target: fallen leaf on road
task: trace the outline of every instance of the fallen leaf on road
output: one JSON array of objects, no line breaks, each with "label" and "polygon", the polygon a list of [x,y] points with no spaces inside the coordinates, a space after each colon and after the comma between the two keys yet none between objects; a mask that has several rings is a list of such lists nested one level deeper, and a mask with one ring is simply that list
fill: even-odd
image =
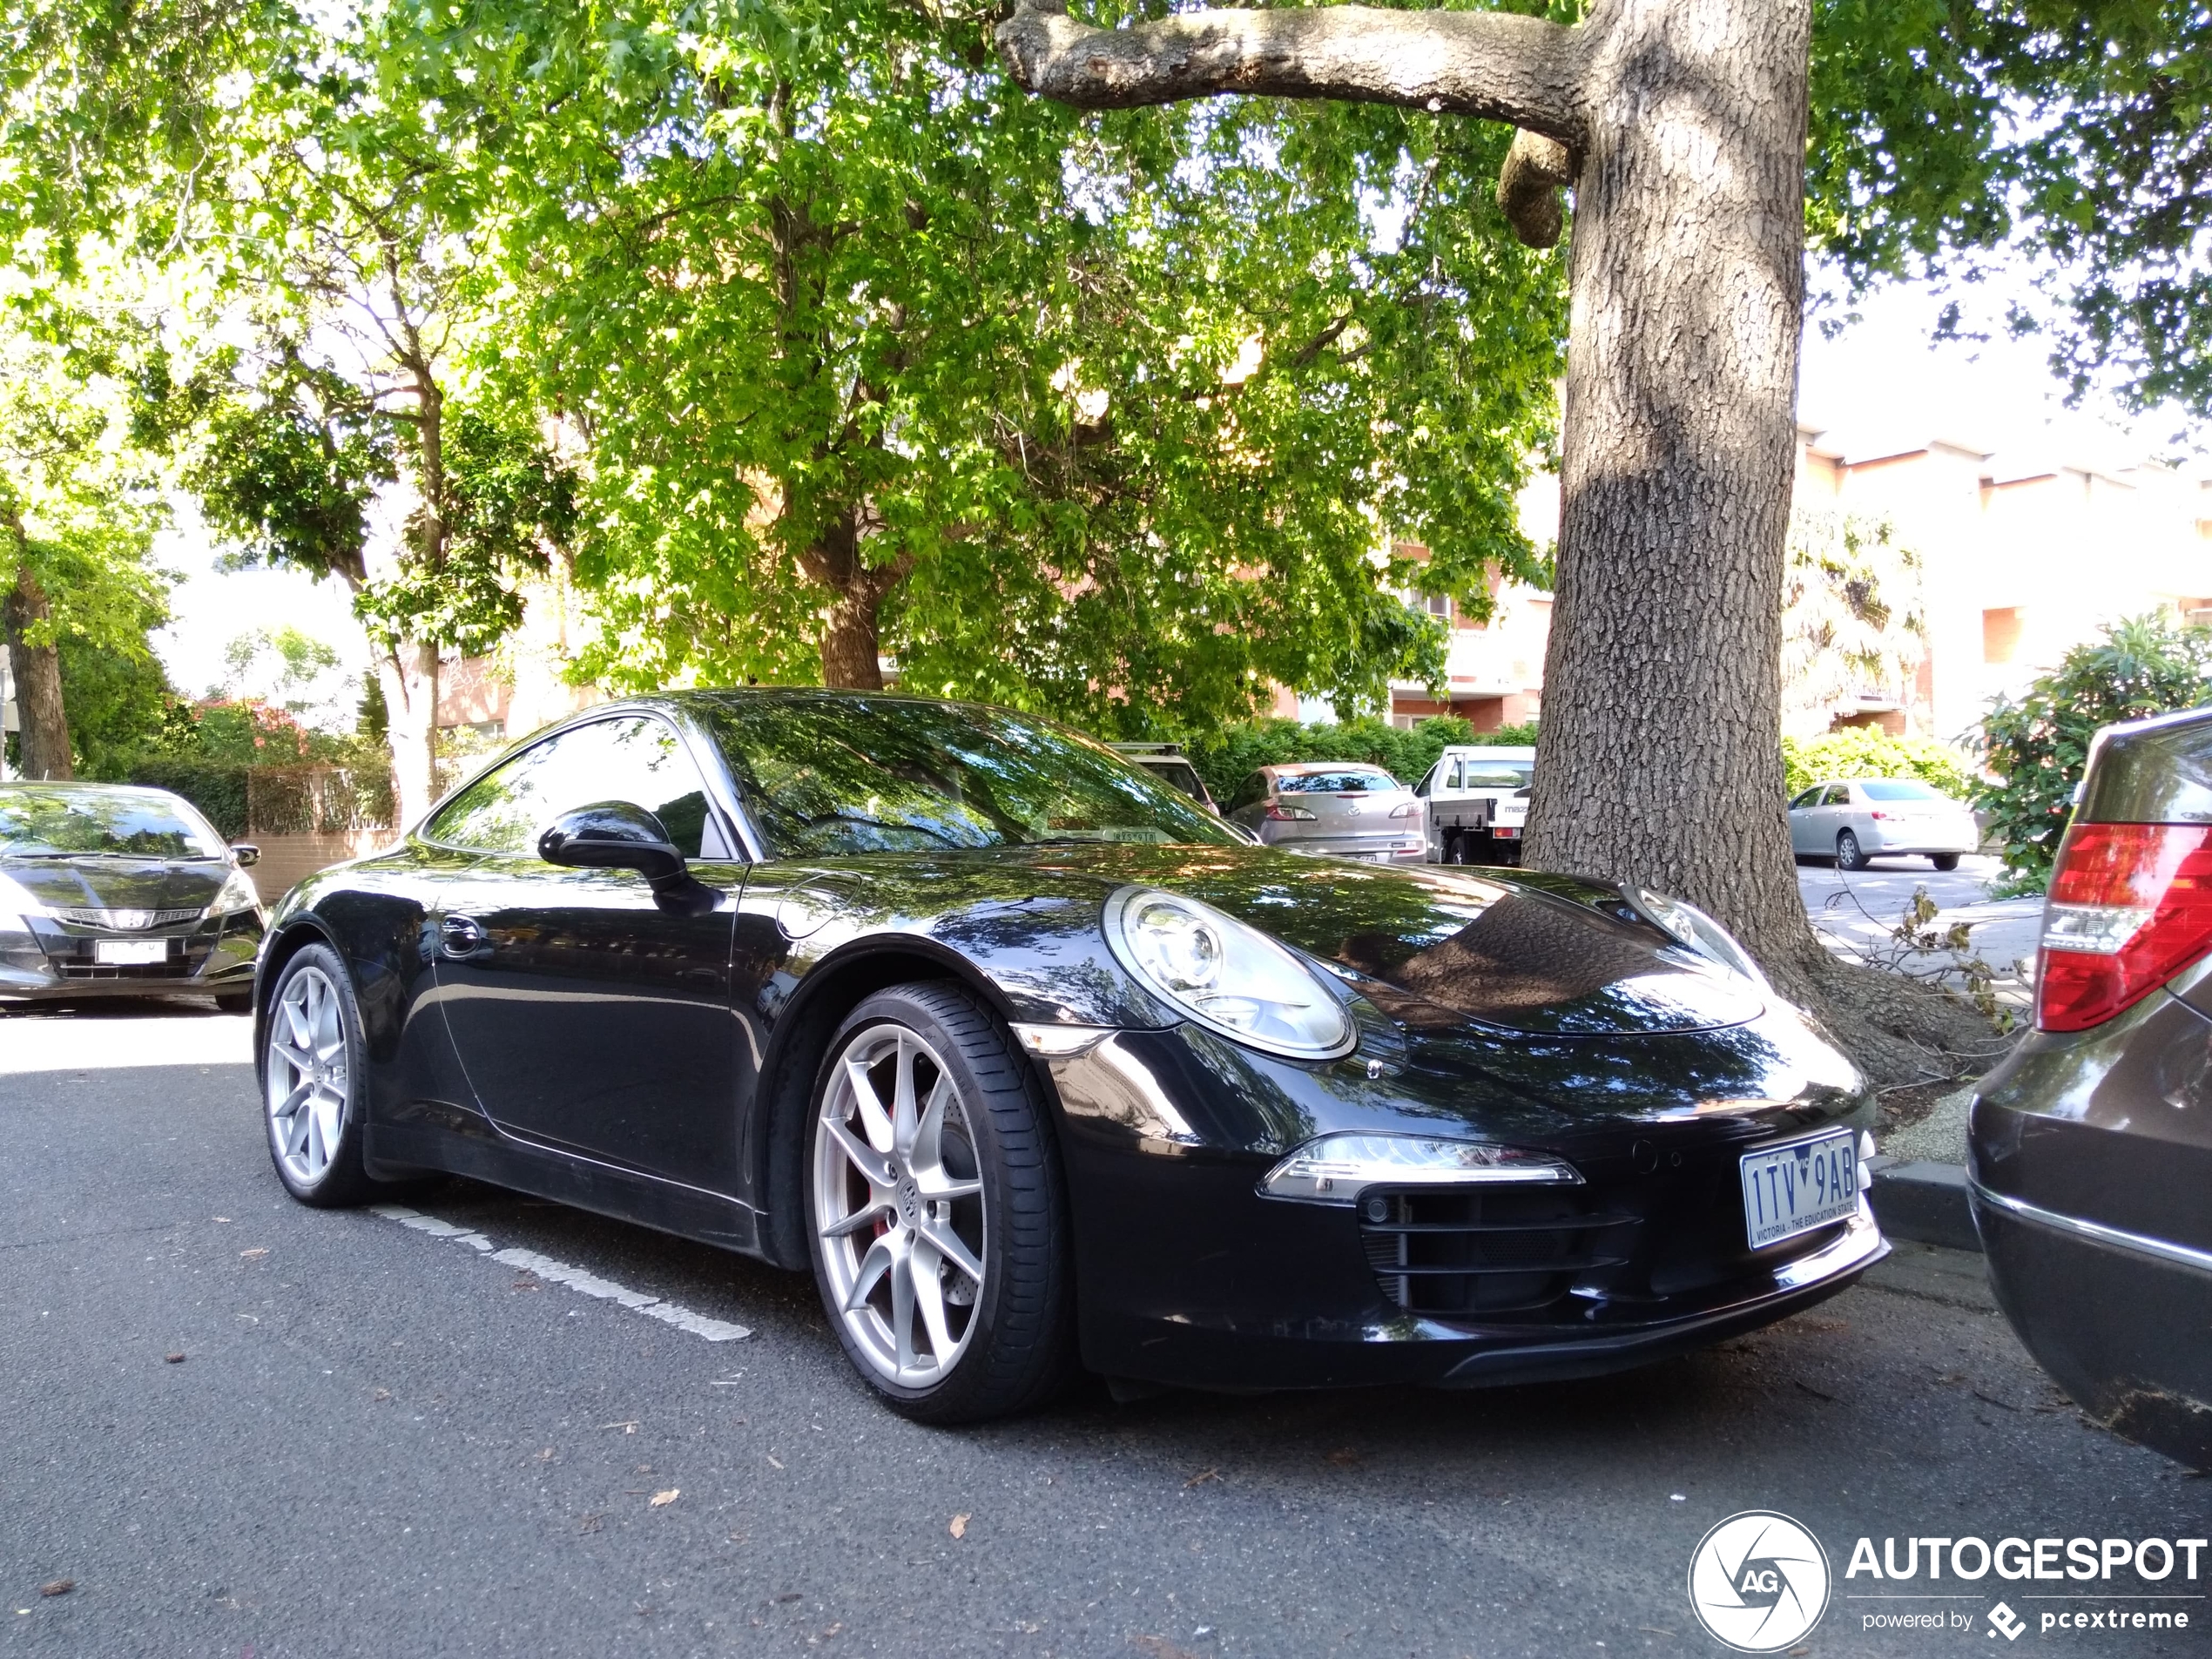
[{"label": "fallen leaf on road", "polygon": [[39,1586],[40,1595],[49,1597],[58,1596],[71,1593],[75,1588],[74,1580],[64,1578],[49,1581]]},{"label": "fallen leaf on road", "polygon": [[266,1247],[255,1247],[242,1251],[239,1253],[242,1258],[251,1259],[264,1257],[270,1252]]},{"label": "fallen leaf on road", "polygon": [[772,1467],[779,1470],[784,1469],[786,1466],[778,1459],[771,1454],[765,1459]]},{"label": "fallen leaf on road", "polygon": [[634,1433],[639,1425],[638,1420],[628,1420],[622,1421],[604,1423],[597,1426],[602,1430],[623,1429],[625,1433]]},{"label": "fallen leaf on road", "polygon": [[1218,1468],[1208,1468],[1188,1479],[1184,1484],[1186,1488],[1195,1487],[1209,1481],[1218,1481],[1221,1478]]},{"label": "fallen leaf on road", "polygon": [[597,1533],[601,1530],[604,1519],[604,1514],[589,1514],[581,1518],[578,1532],[585,1534]]},{"label": "fallen leaf on road", "polygon": [[536,1456],[536,1460],[543,1461],[549,1461],[552,1460],[555,1454],[554,1448],[549,1447],[541,1451]]},{"label": "fallen leaf on road", "polygon": [[948,1528],[952,1537],[957,1540],[964,1538],[970,1516],[967,1514],[957,1514],[952,1519]]},{"label": "fallen leaf on road", "polygon": [[372,1396],[373,1400],[379,1402],[388,1401],[392,1398],[391,1390],[381,1387],[374,1389]]},{"label": "fallen leaf on road", "polygon": [[665,1507],[675,1502],[680,1494],[680,1488],[669,1488],[654,1494],[651,1499],[649,1507]]},{"label": "fallen leaf on road", "polygon": [[164,1357],[165,1363],[173,1365],[184,1363],[186,1356],[181,1352],[165,1353]]},{"label": "fallen leaf on road", "polygon": [[218,1216],[212,1218],[213,1221],[219,1224],[226,1224],[230,1222],[232,1218],[226,1217]]},{"label": "fallen leaf on road", "polygon": [[840,1634],[843,1628],[841,1622],[835,1622],[820,1632],[819,1640],[833,1637]]},{"label": "fallen leaf on road", "polygon": [[1036,1634],[1041,1632],[1044,1627],[1042,1621],[1017,1621],[1014,1628],[1018,1632],[1023,1634]]}]

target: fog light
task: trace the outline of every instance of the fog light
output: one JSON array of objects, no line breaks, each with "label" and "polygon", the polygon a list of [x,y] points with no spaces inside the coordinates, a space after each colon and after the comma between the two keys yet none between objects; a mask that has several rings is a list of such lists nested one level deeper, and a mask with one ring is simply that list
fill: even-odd
[{"label": "fog light", "polygon": [[1309,1141],[1278,1163],[1258,1184],[1261,1196],[1350,1207],[1365,1187],[1379,1184],[1447,1187],[1494,1184],[1580,1184],[1581,1177],[1567,1163],[1541,1154],[1487,1143],[1384,1134],[1332,1133]]}]

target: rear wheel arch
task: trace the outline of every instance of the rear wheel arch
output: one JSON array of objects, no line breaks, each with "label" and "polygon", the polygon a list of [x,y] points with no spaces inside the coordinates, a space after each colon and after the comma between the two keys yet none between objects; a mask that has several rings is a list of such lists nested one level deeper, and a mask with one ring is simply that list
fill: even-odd
[{"label": "rear wheel arch", "polygon": [[269,938],[256,974],[253,1036],[257,1084],[262,1080],[264,1040],[268,1013],[268,999],[291,959],[308,945],[320,944],[329,947],[343,959],[344,953],[334,935],[320,919],[307,913],[287,922],[279,932]]},{"label": "rear wheel arch", "polygon": [[[954,985],[967,992],[1004,1023],[1013,1024],[1016,1014],[998,987],[956,954],[910,939],[847,946],[808,971],[791,1004],[779,1017],[763,1057],[755,1109],[750,1116],[745,1162],[761,1206],[759,1241],[763,1254],[775,1265],[811,1271],[806,1213],[806,1129],[815,1082],[833,1037],[846,1016],[868,995],[895,985],[936,982]],[[1052,1117],[1059,1104],[1048,1079],[1042,1079]]]}]

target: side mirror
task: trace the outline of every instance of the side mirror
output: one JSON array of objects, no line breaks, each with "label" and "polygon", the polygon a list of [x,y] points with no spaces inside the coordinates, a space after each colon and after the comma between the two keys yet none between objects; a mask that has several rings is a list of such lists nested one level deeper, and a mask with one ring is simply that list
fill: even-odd
[{"label": "side mirror", "polygon": [[664,826],[654,814],[629,802],[608,801],[579,807],[559,816],[538,838],[538,856],[548,863],[573,867],[634,869],[656,886],[681,879],[687,870],[684,855],[670,840]]},{"label": "side mirror", "polygon": [[252,867],[260,861],[261,854],[258,846],[247,843],[233,844],[229,849],[233,863],[239,868]]}]

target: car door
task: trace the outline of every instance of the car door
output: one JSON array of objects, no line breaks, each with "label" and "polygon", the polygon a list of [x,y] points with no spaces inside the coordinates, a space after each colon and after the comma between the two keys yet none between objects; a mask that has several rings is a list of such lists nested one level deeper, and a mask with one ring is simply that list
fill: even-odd
[{"label": "car door", "polygon": [[1817,843],[1812,823],[1812,811],[1824,792],[1821,787],[1817,786],[1803,792],[1791,801],[1787,814],[1793,853],[1809,854],[1830,850]]},{"label": "car door", "polygon": [[[683,736],[657,716],[627,714],[563,729],[466,788],[425,827],[425,839],[471,856],[443,882],[435,928],[438,992],[462,1068],[481,1108],[500,1129],[556,1147],[726,1193],[735,1189],[739,1036],[729,1001],[735,904],[745,875]],[[634,871],[559,867],[537,859],[536,837],[552,819],[579,806],[624,799],[655,813],[690,862],[694,885],[683,894],[660,894]]]},{"label": "car door", "polygon": [[1874,835],[1869,810],[1854,798],[1854,791],[1850,784],[1838,784],[1830,786],[1824,797],[1829,821],[1826,825],[1826,850],[1833,852],[1838,833],[1846,828],[1851,829],[1865,848],[1879,845]]}]

